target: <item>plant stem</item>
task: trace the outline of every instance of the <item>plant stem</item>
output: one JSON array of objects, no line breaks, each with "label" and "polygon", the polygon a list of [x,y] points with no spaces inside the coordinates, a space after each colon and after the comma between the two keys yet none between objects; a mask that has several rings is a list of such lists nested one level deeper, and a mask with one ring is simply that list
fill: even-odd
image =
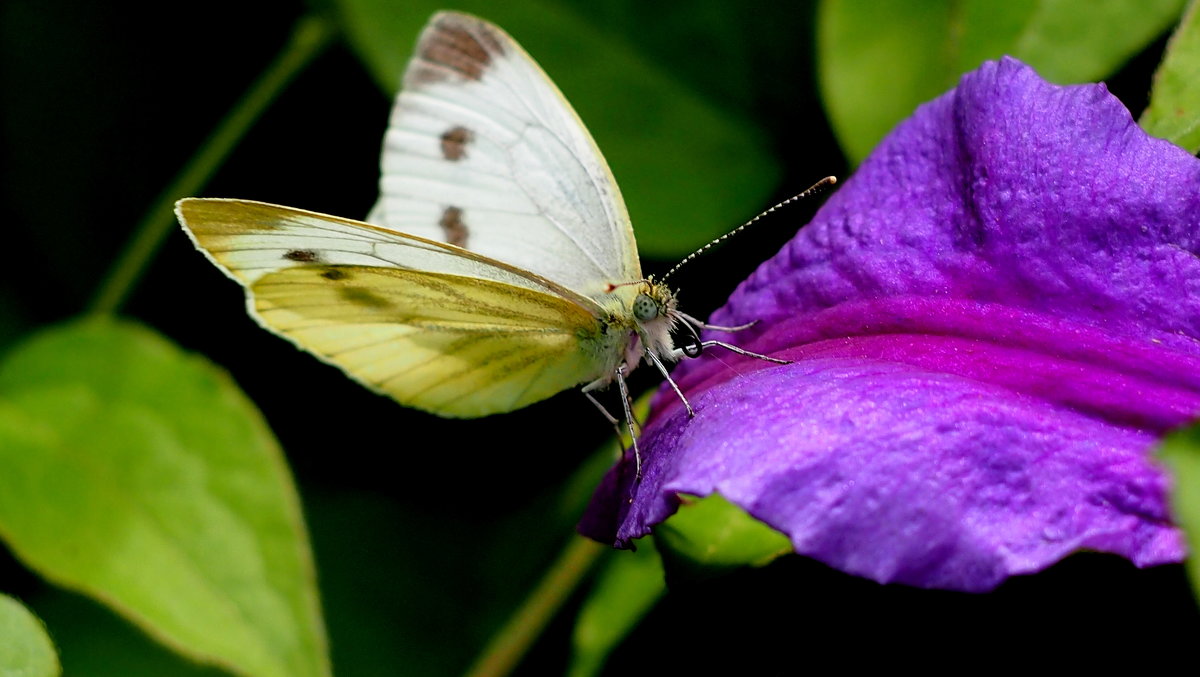
[{"label": "plant stem", "polygon": [[508,621],[492,639],[467,673],[470,677],[498,677],[509,674],[555,614],[606,549],[603,545],[580,536],[574,536],[535,588]]},{"label": "plant stem", "polygon": [[183,169],[160,195],[143,217],[121,256],[111,269],[89,308],[89,314],[114,314],[126,300],[132,289],[175,222],[173,208],[176,200],[199,192],[232,150],[268,106],[301,70],[330,43],[334,33],[332,25],[324,18],[309,14],[298,20],[287,43],[271,64],[266,68]]}]

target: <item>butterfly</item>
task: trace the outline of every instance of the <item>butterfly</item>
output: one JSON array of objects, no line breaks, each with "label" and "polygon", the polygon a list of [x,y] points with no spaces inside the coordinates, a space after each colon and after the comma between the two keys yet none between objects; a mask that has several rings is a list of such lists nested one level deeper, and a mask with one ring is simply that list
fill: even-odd
[{"label": "butterfly", "polygon": [[[421,33],[393,109],[382,155],[381,197],[365,222],[252,201],[190,198],[177,202],[177,218],[198,249],[245,289],[249,313],[259,324],[399,403],[447,417],[476,417],[515,410],[577,385],[616,427],[620,424],[591,393],[617,381],[630,434],[635,434],[625,377],[643,358],[665,375],[691,414],[691,406],[669,376],[666,365],[714,345],[780,363],[719,341],[699,339],[699,329],[714,328],[680,311],[672,288],[642,274],[630,218],[607,163],[573,109],[532,58],[505,32],[484,20],[462,13],[442,12],[434,15]],[[688,343],[676,347],[671,331],[682,328],[691,334]]]}]

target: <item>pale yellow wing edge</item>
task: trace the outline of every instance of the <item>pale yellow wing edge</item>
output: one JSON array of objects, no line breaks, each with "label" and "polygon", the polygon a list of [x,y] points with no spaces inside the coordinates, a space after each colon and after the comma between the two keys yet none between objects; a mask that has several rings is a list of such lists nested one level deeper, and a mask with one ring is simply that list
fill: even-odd
[{"label": "pale yellow wing edge", "polygon": [[[410,243],[421,247],[437,249],[449,255],[481,264],[481,270],[495,269],[523,279],[581,307],[599,318],[605,312],[597,301],[529,271],[450,244],[416,236],[364,222],[306,210],[257,201],[227,198],[185,198],[176,202],[175,213],[182,228],[195,247],[227,276],[246,287],[247,282],[210,251],[205,241],[210,236],[216,234],[228,236],[240,234],[250,235],[256,231],[270,229],[273,223],[281,223],[298,218],[314,219],[354,230],[366,237],[393,244]],[[246,222],[252,216],[260,219],[256,222]]]}]

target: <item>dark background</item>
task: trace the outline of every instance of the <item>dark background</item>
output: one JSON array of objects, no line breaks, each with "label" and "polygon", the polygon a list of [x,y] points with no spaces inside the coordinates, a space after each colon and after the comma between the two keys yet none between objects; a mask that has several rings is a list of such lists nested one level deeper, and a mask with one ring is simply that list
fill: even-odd
[{"label": "dark background", "polygon": [[[343,675],[460,673],[505,614],[526,592],[570,532],[586,488],[562,495],[580,465],[612,432],[585,400],[573,391],[513,414],[472,421],[445,420],[395,406],[259,328],[245,315],[241,289],[224,278],[175,230],[122,311],[228,370],[265,414],[291,461],[312,531],[336,673]],[[214,2],[158,13],[90,2],[0,2],[0,220],[7,257],[0,283],[0,339],[7,345],[30,330],[70,318],[85,309],[145,210],[284,43],[305,6],[295,2]],[[1181,566],[1140,571],[1119,558],[1084,553],[1036,576],[1012,579],[991,595],[971,595],[876,585],[795,556],[706,583],[681,584],[651,613],[609,661],[608,675],[666,667],[678,672],[795,672],[832,667],[974,667],[983,664],[1100,666],[1124,658],[1146,666],[1192,655],[1200,621]],[[391,103],[348,47],[337,42],[268,109],[202,194],[249,198],[353,217],[362,217],[375,199],[379,147]],[[783,9],[753,2],[739,31],[762,33],[765,46],[746,101],[737,102],[766,132],[785,170],[774,197],[784,199],[823,175],[847,171],[821,111],[812,74],[812,8]],[[0,550],[0,589],[18,596],[45,619],[69,674],[209,674],[171,658],[96,604],[48,587]],[[692,315],[707,316],[756,265],[780,247],[816,209],[811,203],[768,219],[677,279]],[[578,594],[522,665],[522,674],[563,672]],[[1160,41],[1109,82],[1137,115],[1163,45]],[[646,272],[663,272],[673,261],[646,260]],[[656,382],[642,370],[636,385],[647,389]]]}]

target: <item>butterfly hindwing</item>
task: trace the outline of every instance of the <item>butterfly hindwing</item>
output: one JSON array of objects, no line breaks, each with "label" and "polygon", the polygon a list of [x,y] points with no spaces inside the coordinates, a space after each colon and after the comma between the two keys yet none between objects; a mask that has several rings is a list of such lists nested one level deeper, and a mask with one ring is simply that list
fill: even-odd
[{"label": "butterfly hindwing", "polygon": [[341,368],[356,379],[406,405],[447,416],[471,417],[513,410],[546,398],[573,385],[596,378],[605,366],[597,360],[598,322],[588,311],[560,298],[478,278],[385,268],[353,266],[309,266],[292,268],[263,276],[250,288],[254,313],[265,326]]},{"label": "butterfly hindwing", "polygon": [[603,294],[607,284],[642,279],[629,216],[608,166],[581,121],[552,82],[515,41],[497,27],[469,15],[445,12],[437,14],[423,31],[393,111],[382,157],[381,198],[370,219],[393,229],[451,243],[518,266],[591,297]]}]

